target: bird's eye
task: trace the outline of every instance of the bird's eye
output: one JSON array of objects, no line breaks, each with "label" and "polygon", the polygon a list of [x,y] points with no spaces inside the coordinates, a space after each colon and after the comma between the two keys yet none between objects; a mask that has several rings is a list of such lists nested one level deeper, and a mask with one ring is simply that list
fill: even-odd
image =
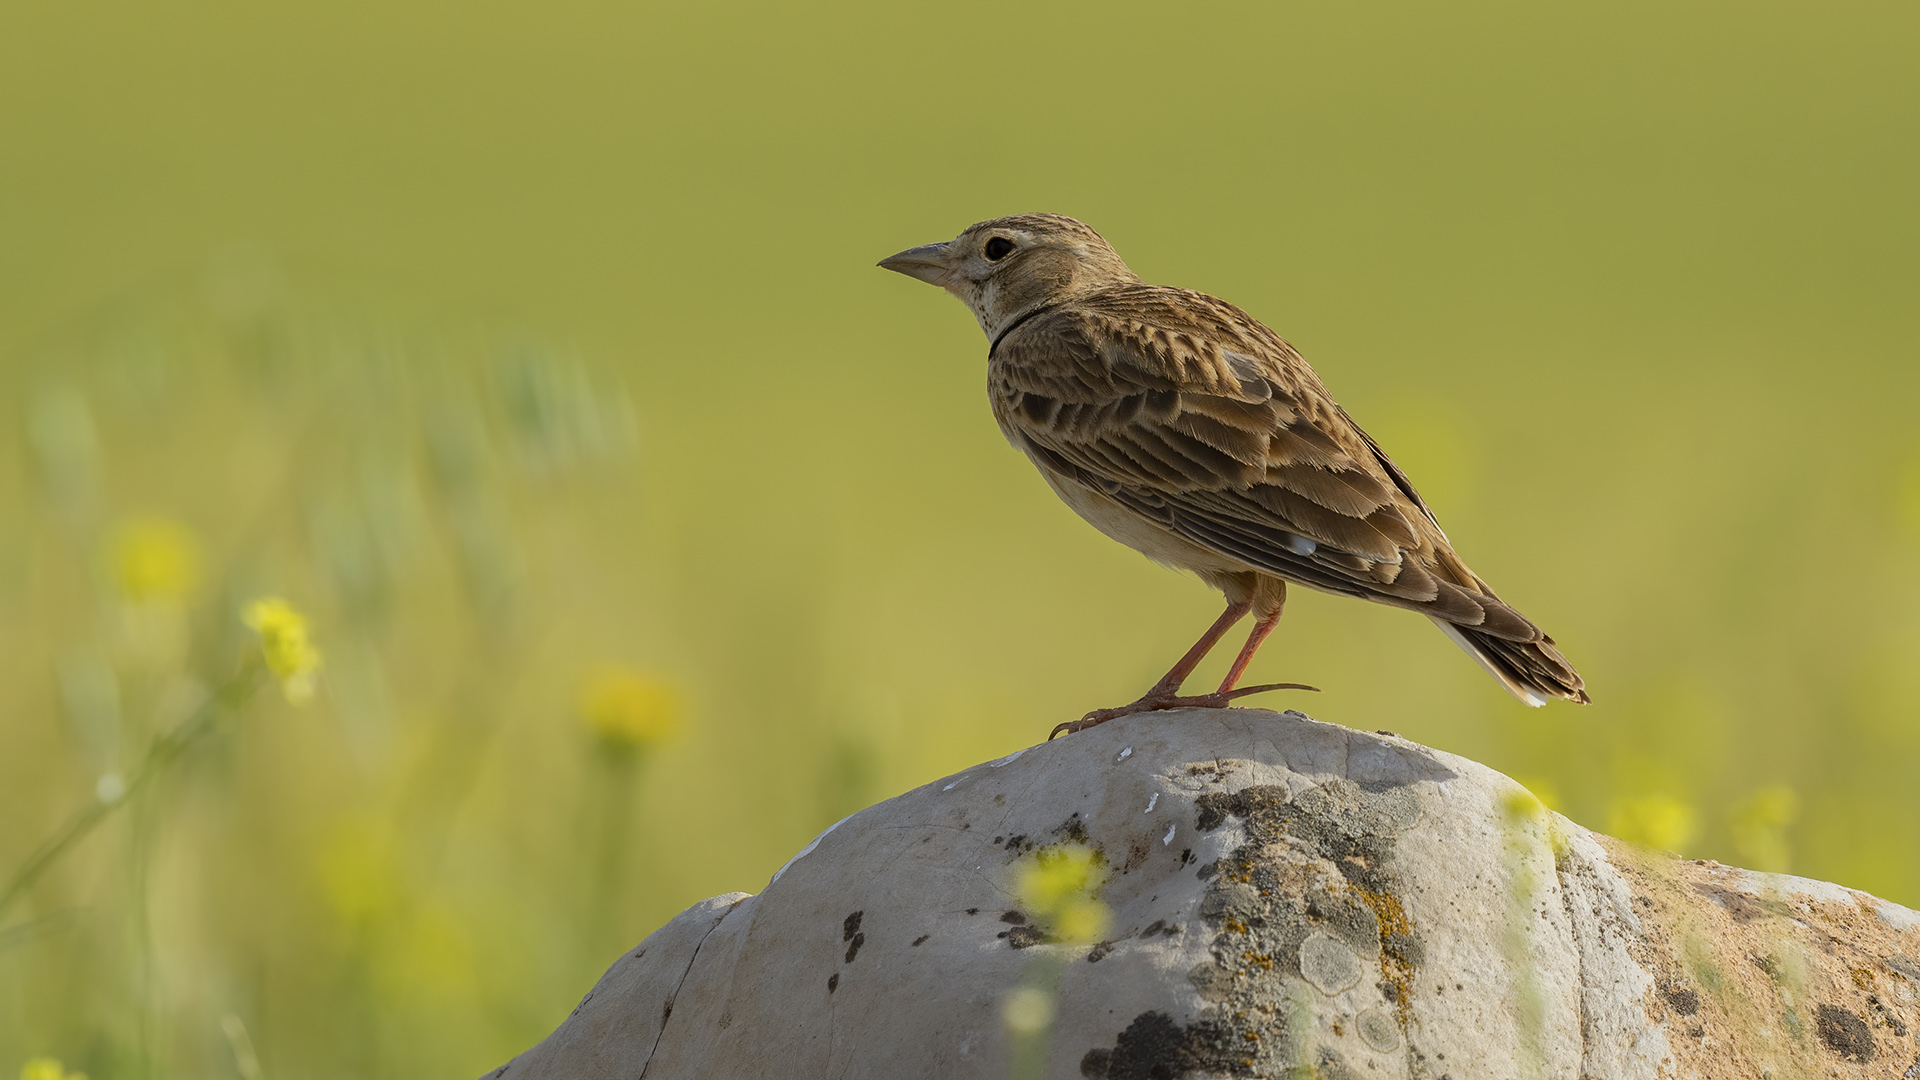
[{"label": "bird's eye", "polygon": [[1013,250],[1015,246],[1013,242],[1004,237],[996,236],[987,241],[984,250],[985,256],[991,261],[997,261],[1003,258]]}]

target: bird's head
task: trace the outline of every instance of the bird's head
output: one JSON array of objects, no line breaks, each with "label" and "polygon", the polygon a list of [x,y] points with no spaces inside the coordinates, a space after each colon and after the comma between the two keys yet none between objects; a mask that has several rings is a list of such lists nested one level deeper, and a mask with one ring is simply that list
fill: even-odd
[{"label": "bird's head", "polygon": [[881,260],[877,265],[946,289],[969,307],[990,339],[1017,319],[1039,307],[1062,303],[1112,286],[1139,280],[1102,236],[1086,224],[1063,215],[1036,213],[1003,217],[972,225],[951,241],[912,248]]}]

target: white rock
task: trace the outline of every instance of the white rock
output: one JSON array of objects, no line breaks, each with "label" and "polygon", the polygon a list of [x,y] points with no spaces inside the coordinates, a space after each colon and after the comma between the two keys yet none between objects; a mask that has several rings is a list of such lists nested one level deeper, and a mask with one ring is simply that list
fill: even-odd
[{"label": "white rock", "polygon": [[[1920,915],[1840,886],[1675,859],[1598,836],[1539,808],[1509,779],[1479,764],[1403,741],[1258,709],[1180,711],[1124,718],[969,771],[966,785],[937,782],[858,813],[822,835],[760,895],[728,894],[690,908],[619,960],[558,1030],[491,1078],[834,1078],[1009,1077],[1008,998],[1058,978],[1045,1074],[1052,1077],[1265,1077],[1612,1080],[1677,1077],[1897,1076],[1920,1059]],[[1102,851],[1111,875],[1100,897],[1114,911],[1110,939],[1093,946],[1050,943],[1012,898],[1017,865],[1035,846],[1080,840]],[[1182,847],[1162,843],[1164,819],[1178,823]]]}]

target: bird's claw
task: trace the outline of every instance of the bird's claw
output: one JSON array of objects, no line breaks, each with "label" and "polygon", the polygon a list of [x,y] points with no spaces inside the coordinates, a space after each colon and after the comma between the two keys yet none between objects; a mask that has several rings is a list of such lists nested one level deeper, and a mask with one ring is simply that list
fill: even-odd
[{"label": "bird's claw", "polygon": [[1063,734],[1071,734],[1123,716],[1177,708],[1227,708],[1231,701],[1245,696],[1278,690],[1301,690],[1319,692],[1319,687],[1298,683],[1273,683],[1240,688],[1201,695],[1181,696],[1171,692],[1151,691],[1140,699],[1126,706],[1091,711],[1079,720],[1058,724],[1049,734],[1048,741]]}]

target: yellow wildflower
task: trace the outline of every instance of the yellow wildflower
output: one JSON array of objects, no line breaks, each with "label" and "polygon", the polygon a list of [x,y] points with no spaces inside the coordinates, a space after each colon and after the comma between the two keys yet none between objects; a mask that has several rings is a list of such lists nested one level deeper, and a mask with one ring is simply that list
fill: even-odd
[{"label": "yellow wildflower", "polygon": [[1560,811],[1563,805],[1557,787],[1551,780],[1537,776],[1515,778],[1544,809],[1552,811]]},{"label": "yellow wildflower", "polygon": [[1696,835],[1697,813],[1691,805],[1674,797],[1661,794],[1653,794],[1616,803],[1610,818],[1609,832],[1621,839],[1659,849],[1675,852],[1679,851]]},{"label": "yellow wildflower", "polygon": [[1501,797],[1502,809],[1508,825],[1512,827],[1542,819],[1548,811],[1546,803],[1529,787],[1517,786],[1505,792]]},{"label": "yellow wildflower", "polygon": [[589,679],[580,696],[578,710],[588,727],[608,750],[621,752],[649,748],[677,735],[683,713],[680,693],[672,684],[664,679],[619,666],[608,666]]},{"label": "yellow wildflower", "polygon": [[1015,989],[1008,997],[1002,1008],[1002,1019],[1006,1027],[1017,1035],[1030,1036],[1043,1032],[1052,1024],[1057,1008],[1054,996],[1040,987],[1024,986]]},{"label": "yellow wildflower", "polygon": [[122,595],[129,603],[137,605],[179,603],[197,585],[199,578],[198,546],[191,532],[180,523],[158,518],[141,518],[122,523],[115,531],[111,544],[113,571]]},{"label": "yellow wildflower", "polygon": [[1101,854],[1082,844],[1063,844],[1035,852],[1033,861],[1022,867],[1014,890],[1022,909],[1031,913],[1058,941],[1088,943],[1100,940],[1111,922],[1111,910],[1096,897],[1108,876]]},{"label": "yellow wildflower", "polygon": [[259,635],[262,656],[270,672],[280,681],[283,692],[290,703],[300,705],[313,697],[315,676],[322,663],[321,653],[310,643],[306,619],[284,600],[277,597],[265,597],[250,603],[243,613],[243,621]]},{"label": "yellow wildflower", "polygon": [[23,1066],[20,1075],[20,1080],[87,1080],[85,1073],[67,1073],[59,1060],[51,1058],[36,1058],[27,1061]]}]

